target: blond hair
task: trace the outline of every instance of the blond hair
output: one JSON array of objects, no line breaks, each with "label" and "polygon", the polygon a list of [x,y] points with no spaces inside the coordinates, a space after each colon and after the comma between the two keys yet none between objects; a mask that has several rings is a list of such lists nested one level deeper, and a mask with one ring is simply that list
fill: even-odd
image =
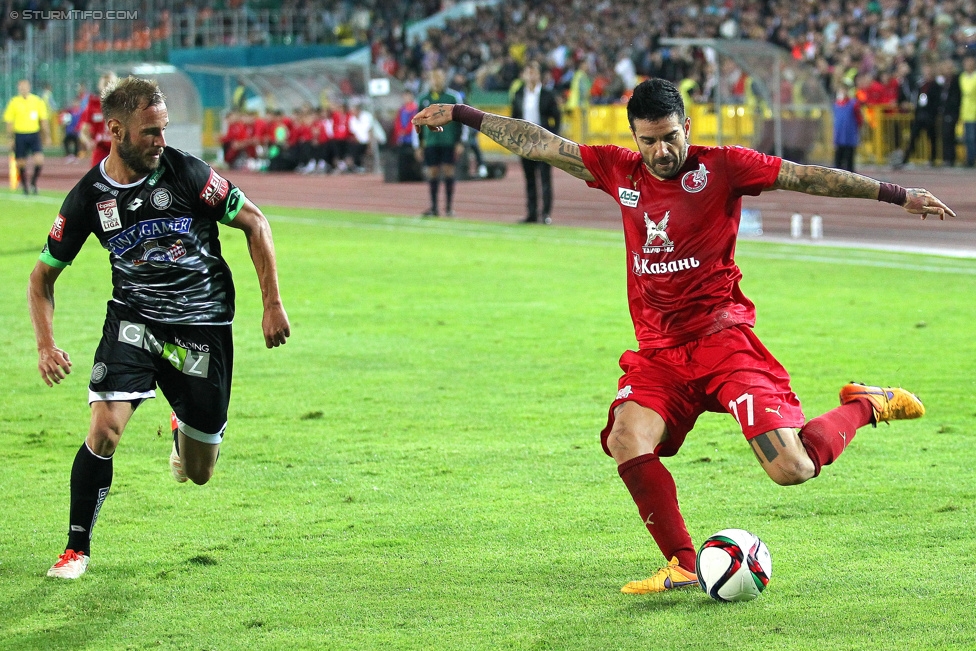
[{"label": "blond hair", "polygon": [[140,79],[131,75],[110,85],[103,91],[101,99],[103,116],[106,122],[110,119],[116,119],[125,123],[136,111],[165,103],[165,97],[155,80]]}]

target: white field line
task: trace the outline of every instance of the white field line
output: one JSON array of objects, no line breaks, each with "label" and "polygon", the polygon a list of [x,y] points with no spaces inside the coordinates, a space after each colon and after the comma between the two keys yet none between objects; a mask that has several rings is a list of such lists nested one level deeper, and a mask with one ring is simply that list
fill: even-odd
[{"label": "white field line", "polygon": [[[741,257],[790,260],[823,264],[877,267],[924,272],[976,275],[976,259],[971,266],[966,261],[976,258],[976,251],[964,256],[957,251],[936,249],[929,247],[916,250],[906,246],[873,244],[869,245],[845,241],[811,244],[786,240],[744,239],[739,240]],[[328,227],[438,235],[447,235],[483,239],[488,238],[562,245],[575,245],[617,248],[622,246],[623,238],[619,231],[579,230],[572,237],[563,237],[552,229],[539,234],[529,232],[541,227],[517,225],[505,226],[466,222],[449,222],[441,220],[411,220],[407,218],[386,218],[376,222],[364,222],[268,214],[270,221]],[[820,247],[826,248],[821,252],[810,251]],[[845,252],[840,251],[849,249],[868,249]]]}]

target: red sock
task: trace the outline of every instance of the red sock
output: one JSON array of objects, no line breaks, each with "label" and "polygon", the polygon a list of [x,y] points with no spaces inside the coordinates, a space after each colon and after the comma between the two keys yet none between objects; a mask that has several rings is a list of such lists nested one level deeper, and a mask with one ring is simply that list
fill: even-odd
[{"label": "red sock", "polygon": [[657,455],[652,453],[639,456],[623,463],[618,466],[618,472],[637,505],[641,517],[650,533],[668,561],[673,557],[677,557],[681,567],[691,572],[695,571],[696,552],[679,509],[675,484],[672,476],[662,463]]},{"label": "red sock", "polygon": [[805,449],[815,466],[815,476],[819,475],[822,466],[828,465],[836,460],[854,437],[857,429],[871,423],[873,415],[873,407],[867,399],[858,399],[834,409],[819,417],[812,419],[800,430],[799,435]]}]

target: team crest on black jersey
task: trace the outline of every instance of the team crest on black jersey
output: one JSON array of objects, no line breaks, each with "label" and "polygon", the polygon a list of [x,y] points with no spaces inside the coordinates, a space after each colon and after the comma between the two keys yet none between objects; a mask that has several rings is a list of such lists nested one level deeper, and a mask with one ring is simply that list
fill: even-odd
[{"label": "team crest on black jersey", "polygon": [[150,202],[154,208],[161,211],[166,210],[172,204],[172,193],[166,188],[157,188],[150,194]]},{"label": "team crest on black jersey", "polygon": [[[645,222],[647,229],[647,240],[642,248],[645,254],[668,252],[674,251],[674,245],[666,231],[668,224],[671,211],[667,211],[662,219],[658,223],[653,222],[645,211],[644,216]],[[659,244],[655,243],[660,240]]]},{"label": "team crest on black jersey", "polygon": [[143,252],[139,259],[133,260],[134,266],[139,266],[143,264],[166,263],[173,262],[186,255],[187,251],[181,239],[178,239],[176,243],[169,247],[161,246],[157,240],[151,240],[143,243]]},{"label": "team crest on black jersey", "polygon": [[682,186],[688,193],[696,193],[702,191],[705,187],[707,183],[707,175],[710,173],[702,162],[697,170],[687,172],[682,178]]}]

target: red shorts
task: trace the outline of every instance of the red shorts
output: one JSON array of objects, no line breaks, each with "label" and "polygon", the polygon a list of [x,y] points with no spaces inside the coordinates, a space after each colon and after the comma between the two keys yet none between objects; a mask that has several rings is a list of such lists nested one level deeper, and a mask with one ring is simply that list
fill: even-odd
[{"label": "red shorts", "polygon": [[659,414],[667,425],[668,437],[655,451],[660,456],[675,456],[699,416],[706,411],[731,414],[738,422],[747,440],[782,427],[798,428],[803,426],[805,419],[798,399],[791,389],[789,375],[748,326],[738,325],[672,348],[626,351],[619,360],[624,374],[619,380],[617,397],[610,406],[607,425],[601,434],[603,449],[610,456],[607,440],[614,423],[614,409],[623,402],[632,401]]}]

